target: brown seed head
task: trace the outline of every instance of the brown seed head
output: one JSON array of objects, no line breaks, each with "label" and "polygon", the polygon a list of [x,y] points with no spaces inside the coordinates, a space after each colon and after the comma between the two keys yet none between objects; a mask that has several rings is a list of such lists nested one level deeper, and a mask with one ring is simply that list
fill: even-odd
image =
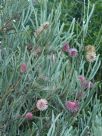
[{"label": "brown seed head", "polygon": [[86,52],[91,53],[92,52],[96,52],[95,46],[89,45],[88,44],[85,48]]}]

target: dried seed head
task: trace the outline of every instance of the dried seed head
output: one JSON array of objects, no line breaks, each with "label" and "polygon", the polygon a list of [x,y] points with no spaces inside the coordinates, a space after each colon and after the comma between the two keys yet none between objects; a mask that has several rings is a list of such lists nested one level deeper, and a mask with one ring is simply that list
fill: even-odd
[{"label": "dried seed head", "polygon": [[91,45],[87,45],[85,48],[86,52],[90,53],[91,52],[96,52],[96,51],[95,47]]},{"label": "dried seed head", "polygon": [[96,53],[94,52],[89,52],[91,53],[86,53],[86,60],[89,62],[94,62],[96,59]]}]

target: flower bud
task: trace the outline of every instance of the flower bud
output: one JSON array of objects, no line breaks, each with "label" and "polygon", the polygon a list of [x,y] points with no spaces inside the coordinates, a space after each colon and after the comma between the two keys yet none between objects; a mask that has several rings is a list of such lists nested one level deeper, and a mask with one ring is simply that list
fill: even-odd
[{"label": "flower bud", "polygon": [[24,62],[23,64],[21,64],[20,68],[20,72],[23,73],[25,73],[27,70],[27,66]]},{"label": "flower bud", "polygon": [[26,112],[25,118],[30,120],[34,117],[33,116],[32,112],[28,112],[27,114]]}]

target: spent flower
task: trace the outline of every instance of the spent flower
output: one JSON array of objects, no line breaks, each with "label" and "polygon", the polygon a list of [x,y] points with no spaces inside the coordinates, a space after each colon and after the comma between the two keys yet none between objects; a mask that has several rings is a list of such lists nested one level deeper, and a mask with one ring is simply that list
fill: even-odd
[{"label": "spent flower", "polygon": [[96,59],[96,51],[94,46],[90,45],[89,45],[85,47],[86,52],[86,56],[85,56],[87,61],[90,62],[90,63],[95,61]]},{"label": "spent flower", "polygon": [[85,46],[86,53],[87,52],[96,52],[95,46],[91,45],[89,45]]},{"label": "spent flower", "polygon": [[86,56],[86,60],[89,62],[94,62],[96,59],[96,53],[92,52],[91,53],[87,53]]}]

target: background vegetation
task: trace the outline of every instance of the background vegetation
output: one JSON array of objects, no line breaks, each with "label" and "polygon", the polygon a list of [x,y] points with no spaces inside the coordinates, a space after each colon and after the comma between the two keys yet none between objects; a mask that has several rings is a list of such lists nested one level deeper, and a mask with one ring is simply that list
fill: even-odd
[{"label": "background vegetation", "polygon": [[[102,4],[101,0],[94,1],[72,0],[73,1],[67,0],[49,0],[40,0],[36,1],[32,0],[1,0],[0,3],[0,135],[3,136],[69,136],[101,136],[102,130],[102,102],[101,87],[102,73],[101,75],[102,68],[101,64],[102,56],[102,9]],[[85,95],[79,100],[80,106],[79,111],[74,115],[67,110],[64,103],[68,100],[77,100],[77,94],[80,92]],[[84,47],[89,44],[94,45],[96,48],[97,56],[96,61],[91,64],[86,61],[85,56],[85,52]],[[65,42],[69,43],[70,47],[75,47],[78,51],[78,58],[72,58],[69,56],[64,54],[62,50],[63,45]],[[83,75],[94,83],[94,87],[91,89],[83,89],[80,85],[78,78],[79,75]],[[48,103],[48,109],[45,111],[41,111],[37,110],[36,105],[37,100],[43,98],[47,99]],[[46,20],[50,24],[40,35],[36,36],[35,33],[38,29]],[[32,112],[33,116],[33,120],[28,120],[23,117],[27,112]],[[24,63],[27,65],[27,71],[21,74],[20,69],[20,65]]]}]

